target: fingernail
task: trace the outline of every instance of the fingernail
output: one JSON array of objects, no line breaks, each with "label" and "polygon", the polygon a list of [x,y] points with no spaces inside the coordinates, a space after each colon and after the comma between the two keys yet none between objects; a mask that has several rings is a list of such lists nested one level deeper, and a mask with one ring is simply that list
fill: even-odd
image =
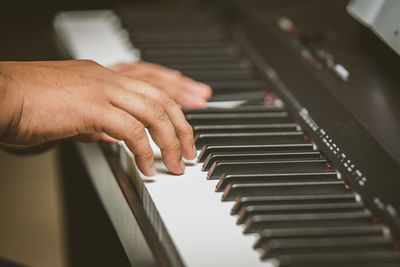
[{"label": "fingernail", "polygon": [[149,176],[153,176],[157,174],[157,171],[154,165],[153,164],[149,171]]},{"label": "fingernail", "polygon": [[192,146],[194,156],[197,157],[197,150],[195,145],[193,145],[193,148]]},{"label": "fingernail", "polygon": [[181,159],[180,164],[180,166],[183,173],[185,169],[185,164],[183,160],[184,159]]}]

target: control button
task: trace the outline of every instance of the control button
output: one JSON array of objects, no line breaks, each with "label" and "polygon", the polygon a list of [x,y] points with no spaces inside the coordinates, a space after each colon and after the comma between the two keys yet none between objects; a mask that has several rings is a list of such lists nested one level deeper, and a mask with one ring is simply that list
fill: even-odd
[{"label": "control button", "polygon": [[292,21],[290,19],[283,17],[282,17],[278,19],[278,24],[279,28],[285,31],[289,32],[293,27],[294,26]]},{"label": "control button", "polygon": [[339,77],[340,78],[344,81],[348,81],[349,75],[349,71],[340,64],[336,64],[334,67],[334,71]]}]

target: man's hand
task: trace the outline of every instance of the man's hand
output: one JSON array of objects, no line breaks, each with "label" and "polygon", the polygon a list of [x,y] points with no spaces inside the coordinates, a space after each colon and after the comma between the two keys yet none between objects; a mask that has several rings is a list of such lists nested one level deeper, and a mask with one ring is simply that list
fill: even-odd
[{"label": "man's hand", "polygon": [[113,66],[110,68],[130,78],[143,80],[160,89],[163,90],[173,97],[176,102],[182,106],[188,108],[202,108],[206,106],[206,102],[210,98],[212,93],[211,88],[207,85],[193,80],[184,76],[178,71],[166,68],[156,64],[144,62],[139,62],[130,64],[124,63]]},{"label": "man's hand", "polygon": [[184,170],[182,156],[188,159],[195,159],[195,153],[192,129],[186,121],[182,112],[170,96],[145,82],[132,79],[101,66],[91,61],[80,61],[38,62],[23,63],[11,62],[0,62],[0,143],[12,146],[31,146],[71,137],[77,137],[89,140],[124,140],[129,148],[135,155],[136,162],[140,170],[146,175],[155,175],[153,155],[145,130],[147,128],[156,144],[160,147],[165,165],[173,174],[181,174]]}]

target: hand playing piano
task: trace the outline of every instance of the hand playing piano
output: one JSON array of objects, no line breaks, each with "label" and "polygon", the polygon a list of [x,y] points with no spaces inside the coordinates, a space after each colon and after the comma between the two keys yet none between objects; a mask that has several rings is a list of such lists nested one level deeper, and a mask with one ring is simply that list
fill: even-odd
[{"label": "hand playing piano", "polygon": [[174,174],[181,174],[184,170],[182,156],[188,159],[194,159],[196,155],[193,140],[193,132],[179,107],[169,95],[146,82],[129,78],[91,61],[81,60],[71,61],[37,62],[0,62],[0,141],[3,146],[26,148],[72,137],[89,141],[103,140],[108,141],[124,140],[129,148],[135,155],[136,162],[140,170],[146,175],[155,175],[153,154],[145,130],[147,128],[152,137],[161,150],[166,167]]},{"label": "hand playing piano", "polygon": [[193,80],[184,76],[178,71],[166,68],[156,64],[140,61],[142,62],[127,64],[129,63],[116,64],[110,68],[130,78],[143,80],[160,89],[166,91],[180,106],[187,108],[204,108],[208,99],[210,98],[212,93],[211,89],[208,85]]}]

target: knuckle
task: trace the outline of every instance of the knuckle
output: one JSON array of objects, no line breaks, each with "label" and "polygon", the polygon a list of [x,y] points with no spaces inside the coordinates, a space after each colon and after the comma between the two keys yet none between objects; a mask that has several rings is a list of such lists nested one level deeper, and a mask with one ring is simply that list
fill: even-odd
[{"label": "knuckle", "polygon": [[193,136],[193,130],[191,126],[186,122],[185,122],[184,126],[182,128],[182,135],[189,136]]},{"label": "knuckle", "polygon": [[166,108],[169,108],[177,106],[177,105],[173,98],[170,94],[163,91],[157,89],[156,94],[157,94],[156,97],[159,102]]},{"label": "knuckle", "polygon": [[145,130],[144,126],[140,123],[136,122],[131,122],[129,128],[128,126],[129,131],[127,134],[128,137],[132,138],[132,140],[140,140],[146,137]]},{"label": "knuckle", "polygon": [[167,108],[168,107],[173,107],[177,106],[177,105],[173,98],[169,94],[165,93],[163,93],[164,97],[163,95],[163,101]]},{"label": "knuckle", "polygon": [[153,103],[151,107],[151,108],[153,112],[154,119],[158,121],[169,121],[168,116],[165,111],[163,107],[159,104],[157,103]]},{"label": "knuckle", "polygon": [[148,148],[143,151],[139,153],[140,154],[136,156],[139,156],[141,160],[146,161],[153,158],[153,153],[151,149],[149,148]]},{"label": "knuckle", "polygon": [[174,151],[180,151],[181,147],[181,146],[177,139],[176,138],[175,143],[174,141],[171,145],[171,149]]}]

